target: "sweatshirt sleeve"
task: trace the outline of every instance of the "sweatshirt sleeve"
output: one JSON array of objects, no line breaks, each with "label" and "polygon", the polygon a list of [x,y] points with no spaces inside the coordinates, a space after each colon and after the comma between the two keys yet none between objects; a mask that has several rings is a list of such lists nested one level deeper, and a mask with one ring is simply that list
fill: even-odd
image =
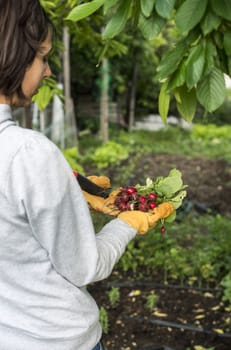
[{"label": "sweatshirt sleeve", "polygon": [[79,287],[106,278],[111,272],[115,264],[123,253],[128,243],[136,234],[135,230],[120,220],[116,218],[107,224],[96,236],[88,207],[80,188],[68,164],[59,149],[45,137],[36,132],[32,132],[33,137],[27,138],[15,155],[12,161],[8,181],[8,194],[12,204],[15,205],[21,219],[28,221],[31,228],[31,233],[46,252],[55,270],[67,280]]}]

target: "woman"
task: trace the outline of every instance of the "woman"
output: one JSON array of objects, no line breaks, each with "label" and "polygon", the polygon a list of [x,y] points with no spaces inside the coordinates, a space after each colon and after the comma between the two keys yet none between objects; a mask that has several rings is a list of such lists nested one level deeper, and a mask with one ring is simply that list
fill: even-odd
[{"label": "woman", "polygon": [[[1,311],[0,324],[0,350],[85,350],[100,349],[101,330],[98,307],[86,289],[88,284],[105,278],[109,276],[115,264],[123,253],[128,243],[138,233],[144,233],[156,225],[158,219],[169,215],[172,209],[159,213],[124,212],[109,223],[96,235],[94,229],[86,200],[69,166],[56,146],[40,133],[19,127],[12,118],[11,106],[28,106],[31,102],[32,96],[36,94],[43,80],[51,75],[47,57],[52,47],[52,26],[38,0],[0,0],[0,170],[0,307]],[[94,209],[94,196],[87,199]]]}]

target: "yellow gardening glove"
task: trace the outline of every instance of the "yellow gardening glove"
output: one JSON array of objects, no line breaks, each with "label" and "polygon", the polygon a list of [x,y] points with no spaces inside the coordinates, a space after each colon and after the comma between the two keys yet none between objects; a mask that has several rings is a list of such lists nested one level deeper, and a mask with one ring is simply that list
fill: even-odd
[{"label": "yellow gardening glove", "polygon": [[90,175],[92,176],[88,176],[87,178],[97,185],[103,188],[103,189],[110,188],[111,186],[110,179],[108,177],[104,176],[100,176]]},{"label": "yellow gardening glove", "polygon": [[[90,208],[91,209],[108,215],[117,216],[119,212],[115,205],[114,204],[115,199],[117,195],[120,191],[120,189],[119,189],[112,191],[108,197],[107,198],[99,197],[101,196],[92,195],[87,192],[83,191],[84,196]],[[110,188],[111,187],[110,180],[108,177],[102,176],[89,176],[88,179],[104,189]]]},{"label": "yellow gardening glove", "polygon": [[154,209],[147,212],[137,211],[136,210],[132,211],[125,211],[119,214],[118,218],[125,222],[137,230],[137,233],[141,235],[146,233],[150,229],[155,227],[160,219],[162,219],[166,218],[171,215],[174,211],[174,208],[172,204],[167,202],[164,202],[158,206]]}]

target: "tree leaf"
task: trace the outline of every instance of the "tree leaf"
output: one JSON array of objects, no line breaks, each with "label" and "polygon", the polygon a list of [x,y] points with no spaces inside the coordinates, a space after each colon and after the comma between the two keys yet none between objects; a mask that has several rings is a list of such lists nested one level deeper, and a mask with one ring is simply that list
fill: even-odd
[{"label": "tree leaf", "polygon": [[179,30],[182,34],[186,34],[194,27],[199,23],[203,16],[205,12],[207,5],[208,0],[187,0],[182,3],[176,14],[175,21],[177,26]]},{"label": "tree leaf", "polygon": [[154,7],[155,1],[157,0],[141,0],[141,10],[143,14],[145,17],[149,17],[151,14]]},{"label": "tree leaf", "polygon": [[119,2],[119,0],[109,0],[105,1],[104,5],[104,9],[103,11],[104,15],[108,13],[109,10]]},{"label": "tree leaf", "polygon": [[224,48],[227,55],[231,55],[231,30],[227,30],[226,32],[225,30],[224,37]]},{"label": "tree leaf", "polygon": [[184,86],[177,88],[174,92],[174,94],[177,94],[176,102],[177,108],[179,112],[183,119],[189,122],[191,122],[193,119],[196,111],[197,101],[195,89],[191,89],[189,92],[187,88],[184,84]]},{"label": "tree leaf", "polygon": [[108,22],[102,35],[103,39],[110,39],[117,35],[122,31],[126,24],[129,17],[131,4],[131,0],[122,0],[119,6],[117,11],[113,16],[109,22]]},{"label": "tree leaf", "polygon": [[179,66],[179,68],[174,72],[169,81],[168,88],[171,90],[177,87],[181,86],[185,83],[186,67],[186,59],[183,59]]},{"label": "tree leaf", "polygon": [[158,105],[159,113],[161,117],[164,124],[167,124],[167,117],[169,109],[170,99],[170,95],[168,89],[167,91],[167,86],[168,86],[167,82],[166,82],[162,84],[160,92],[158,101]]},{"label": "tree leaf", "polygon": [[229,76],[231,76],[231,57],[228,57],[228,68]]},{"label": "tree leaf", "polygon": [[221,18],[218,16],[213,12],[212,11],[208,11],[205,16],[200,25],[203,33],[205,36],[218,28],[221,22]]},{"label": "tree leaf", "polygon": [[89,16],[99,9],[105,2],[107,0],[94,0],[92,1],[87,3],[81,4],[72,9],[71,11],[66,18],[68,20],[70,20],[76,22],[84,18]]},{"label": "tree leaf", "polygon": [[157,68],[158,73],[156,78],[160,80],[164,79],[167,77],[176,70],[179,64],[183,58],[187,47],[184,41],[180,41],[182,42],[178,42],[176,46],[166,53],[162,60]]},{"label": "tree leaf", "polygon": [[207,111],[211,112],[217,109],[224,102],[226,94],[226,91],[224,75],[222,71],[215,67],[198,85],[197,90],[197,98],[198,100],[201,104]]},{"label": "tree leaf", "polygon": [[217,55],[217,51],[215,46],[211,39],[207,39],[206,43],[205,54],[205,62],[204,73],[203,71],[204,76],[205,76],[210,73],[210,72],[213,68],[215,64],[215,58]]},{"label": "tree leaf", "polygon": [[210,0],[211,5],[213,10],[217,15],[222,17],[230,21],[231,21],[231,5],[230,0],[219,0],[221,1],[215,0]]},{"label": "tree leaf", "polygon": [[160,32],[163,27],[165,23],[165,20],[157,15],[158,14],[154,13],[148,18],[147,18],[141,14],[140,16],[139,23],[139,27],[145,39],[150,40],[154,39]]},{"label": "tree leaf", "polygon": [[49,103],[51,100],[55,92],[55,91],[51,89],[48,85],[42,85],[40,88],[38,93],[34,96],[33,101],[36,101],[37,105],[38,105],[39,111],[43,111]]},{"label": "tree leaf", "polygon": [[156,12],[162,17],[168,19],[170,18],[173,12],[174,7],[175,3],[175,0],[157,0],[155,6]]},{"label": "tree leaf", "polygon": [[205,61],[205,50],[202,44],[198,44],[197,46],[193,47],[190,53],[187,61],[186,74],[186,83],[188,88],[190,89],[197,84],[197,83],[201,78],[203,72]]}]

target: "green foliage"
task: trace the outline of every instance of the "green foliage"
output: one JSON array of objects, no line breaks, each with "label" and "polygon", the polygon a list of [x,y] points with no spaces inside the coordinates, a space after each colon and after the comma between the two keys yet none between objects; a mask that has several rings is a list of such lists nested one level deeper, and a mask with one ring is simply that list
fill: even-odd
[{"label": "green foliage", "polygon": [[183,35],[188,34],[188,32],[196,26],[201,20],[205,13],[206,8],[207,6],[208,0],[187,0],[182,3],[182,4],[177,11],[175,20],[177,26],[182,33]]},{"label": "green foliage", "polygon": [[[147,234],[130,242],[124,254],[118,263],[117,268],[126,271],[131,271],[135,277],[137,271],[149,272],[156,270],[162,272],[163,282],[168,283],[176,280],[183,284],[202,286],[207,286],[211,285],[222,286],[225,301],[230,302],[230,277],[225,277],[230,274],[231,264],[230,225],[230,218],[207,214],[200,216],[192,209],[189,214],[184,220],[166,224],[167,232],[163,238],[158,226]],[[214,124],[203,125],[195,124],[190,132],[174,127],[167,127],[157,132],[143,131],[137,131],[129,133],[122,132],[111,135],[112,139],[123,147],[127,148],[132,155],[125,164],[121,163],[118,173],[118,184],[125,183],[139,163],[139,159],[145,152],[152,153],[170,153],[192,157],[217,157],[229,160],[231,165],[231,126],[227,125],[219,127]],[[97,232],[107,222],[105,217],[97,214],[94,220],[98,221]],[[146,179],[148,170],[143,168],[144,175]],[[94,145],[90,143],[91,150]],[[85,148],[88,143],[84,143]]]},{"label": "green foliage", "polygon": [[99,169],[105,168],[109,166],[117,164],[122,160],[127,159],[128,155],[128,152],[126,148],[119,144],[113,141],[108,141],[108,142],[97,148],[93,154],[91,156],[91,160],[96,164]]},{"label": "green foliage", "polygon": [[102,306],[101,308],[100,306],[100,313],[99,320],[102,328],[102,332],[105,334],[108,334],[109,328],[109,319],[108,314],[106,309]]},{"label": "green foliage", "polygon": [[225,301],[229,302],[229,303],[231,307],[231,273],[229,273],[222,279],[221,284],[221,285],[224,289],[224,291],[222,299]]},{"label": "green foliage", "polygon": [[156,293],[155,295],[155,292],[151,292],[147,297],[146,302],[146,306],[151,312],[155,310],[157,305],[158,299],[159,301],[159,297]]},{"label": "green foliage", "polygon": [[140,16],[139,23],[139,27],[145,39],[150,40],[151,40],[157,36],[161,31],[163,28],[165,24],[165,20],[157,14],[155,13],[153,14],[147,18],[147,17],[141,14]]},{"label": "green foliage", "polygon": [[125,0],[120,0],[115,14],[114,15],[108,22],[103,33],[103,39],[107,40],[115,36],[121,32],[124,28],[126,24],[130,14],[130,9],[132,4],[132,0],[128,0],[124,1]]},{"label": "green foliage", "polygon": [[97,10],[104,4],[106,0],[94,0],[90,2],[92,3],[87,3],[81,4],[78,6],[72,9],[70,13],[68,15],[66,19],[69,20],[74,21],[78,21],[88,16],[89,16]]},{"label": "green foliage", "polygon": [[108,293],[109,300],[111,305],[113,308],[115,307],[119,304],[120,298],[120,289],[117,287],[112,287],[110,291]]},{"label": "green foliage", "polygon": [[224,75],[221,70],[220,70],[215,67],[213,67],[213,71],[212,69],[209,74],[204,77],[204,79],[198,84],[197,95],[198,101],[204,106],[207,111],[211,112],[215,110],[219,107],[221,106],[225,99],[226,93],[225,82]]},{"label": "green foliage", "polygon": [[[218,126],[214,124],[207,124],[203,125],[199,124],[194,124],[191,130],[183,130],[177,127],[168,127],[155,132],[142,130],[133,132],[128,134],[121,132],[119,137],[115,138],[117,142],[130,148],[130,151],[134,153],[139,157],[141,153],[148,152],[152,152],[155,154],[161,153],[178,154],[178,155],[182,154],[190,157],[195,157],[199,156],[213,158],[223,158],[230,162],[231,162],[231,144],[230,140],[231,130],[231,126],[229,125]],[[133,171],[130,168],[130,173]]]},{"label": "green foliage", "polygon": [[144,16],[149,17],[151,14],[152,13],[155,2],[155,0],[141,0],[141,10],[144,15]]},{"label": "green foliage", "polygon": [[[231,101],[229,97],[227,97],[225,101],[222,105],[222,106],[218,108],[215,112],[209,114],[205,120],[200,121],[206,124],[209,122],[209,123],[213,123],[220,126],[230,124],[231,108]],[[195,122],[197,119],[196,117]]]},{"label": "green foliage", "polygon": [[[159,176],[153,180],[149,178],[146,181],[146,185],[141,185],[137,184],[136,187],[139,193],[140,194],[145,196],[151,192],[157,193],[159,203],[166,201],[173,204],[175,209],[179,208],[182,204],[182,202],[186,195],[185,188],[188,186],[184,185],[183,186],[182,175],[180,171],[174,168],[170,170],[170,171],[167,177]],[[175,219],[175,212],[173,216]],[[171,218],[172,214],[167,220]]]},{"label": "green foliage", "polygon": [[[211,113],[221,106],[225,99],[226,91],[225,86],[224,73],[231,75],[231,64],[230,24],[231,18],[229,9],[231,3],[227,0],[216,1],[200,0],[182,0],[178,1],[172,0],[141,0],[137,2],[130,0],[111,0],[109,4],[105,2],[104,13],[106,20],[106,26],[102,36],[107,42],[128,28],[134,29],[139,28],[144,38],[149,41],[155,38],[168,27],[169,23],[173,23],[178,32],[175,45],[171,45],[158,66],[158,78],[166,85],[161,91],[159,107],[164,123],[168,114],[170,93],[176,100],[176,106],[180,115],[190,122],[195,115],[198,104]],[[97,0],[78,5],[74,11],[84,6],[92,13],[97,10],[105,1]]]},{"label": "green foliage", "polygon": [[48,79],[45,79],[43,84],[40,88],[38,93],[33,97],[33,101],[36,102],[40,111],[43,111],[51,101],[54,96],[54,95],[58,95],[62,100],[63,98],[63,91],[58,87],[57,83],[54,79],[50,78],[46,78]]},{"label": "green foliage", "polygon": [[231,140],[231,126],[222,126],[218,127],[217,125],[213,124],[202,125],[200,124],[196,124],[193,126],[192,133],[192,137],[200,139],[201,138],[205,140],[211,141],[215,139],[219,139],[221,141],[226,140],[224,139]]},{"label": "green foliage", "polygon": [[224,285],[228,280],[226,287],[226,296],[230,298],[230,282],[229,277],[225,277],[229,273],[231,266],[231,248],[229,242],[230,220],[219,216],[214,216],[206,215],[202,217],[192,216],[182,223],[172,224],[168,230],[168,234],[163,237],[157,230],[150,232],[141,239],[138,237],[135,243],[133,241],[117,265],[125,271],[130,269],[135,273],[140,266],[147,271],[157,269],[163,272],[163,282],[167,283],[171,279],[178,279],[182,283],[195,284],[199,286],[203,283],[208,286],[211,283]]},{"label": "green foliage", "polygon": [[165,123],[163,124],[167,124],[167,117],[169,109],[170,99],[170,95],[168,89],[167,91],[167,86],[166,82],[164,83],[163,83],[160,91],[158,103],[159,108],[159,112],[163,122]]},{"label": "green foliage", "polygon": [[196,97],[196,92],[194,88],[189,91],[188,92],[186,88],[185,90],[185,85],[178,87],[176,87],[174,91],[174,95],[176,100],[176,105],[178,110],[181,115],[184,115],[184,119],[189,122],[192,122],[193,119],[196,111],[197,102]]},{"label": "green foliage", "polygon": [[219,126],[214,125],[216,124],[209,124],[205,125],[195,124],[193,127],[192,132],[190,136],[193,143],[193,153],[197,148],[199,156],[199,149],[202,149],[201,155],[209,157],[221,157],[225,159],[231,163],[230,149],[231,133],[231,126],[227,125]]},{"label": "green foliage", "polygon": [[84,170],[82,166],[79,163],[81,159],[81,158],[79,155],[78,151],[76,147],[71,147],[73,148],[70,148],[62,150],[62,152],[65,158],[69,164],[72,169],[77,171],[81,173],[82,174],[84,174]]}]

